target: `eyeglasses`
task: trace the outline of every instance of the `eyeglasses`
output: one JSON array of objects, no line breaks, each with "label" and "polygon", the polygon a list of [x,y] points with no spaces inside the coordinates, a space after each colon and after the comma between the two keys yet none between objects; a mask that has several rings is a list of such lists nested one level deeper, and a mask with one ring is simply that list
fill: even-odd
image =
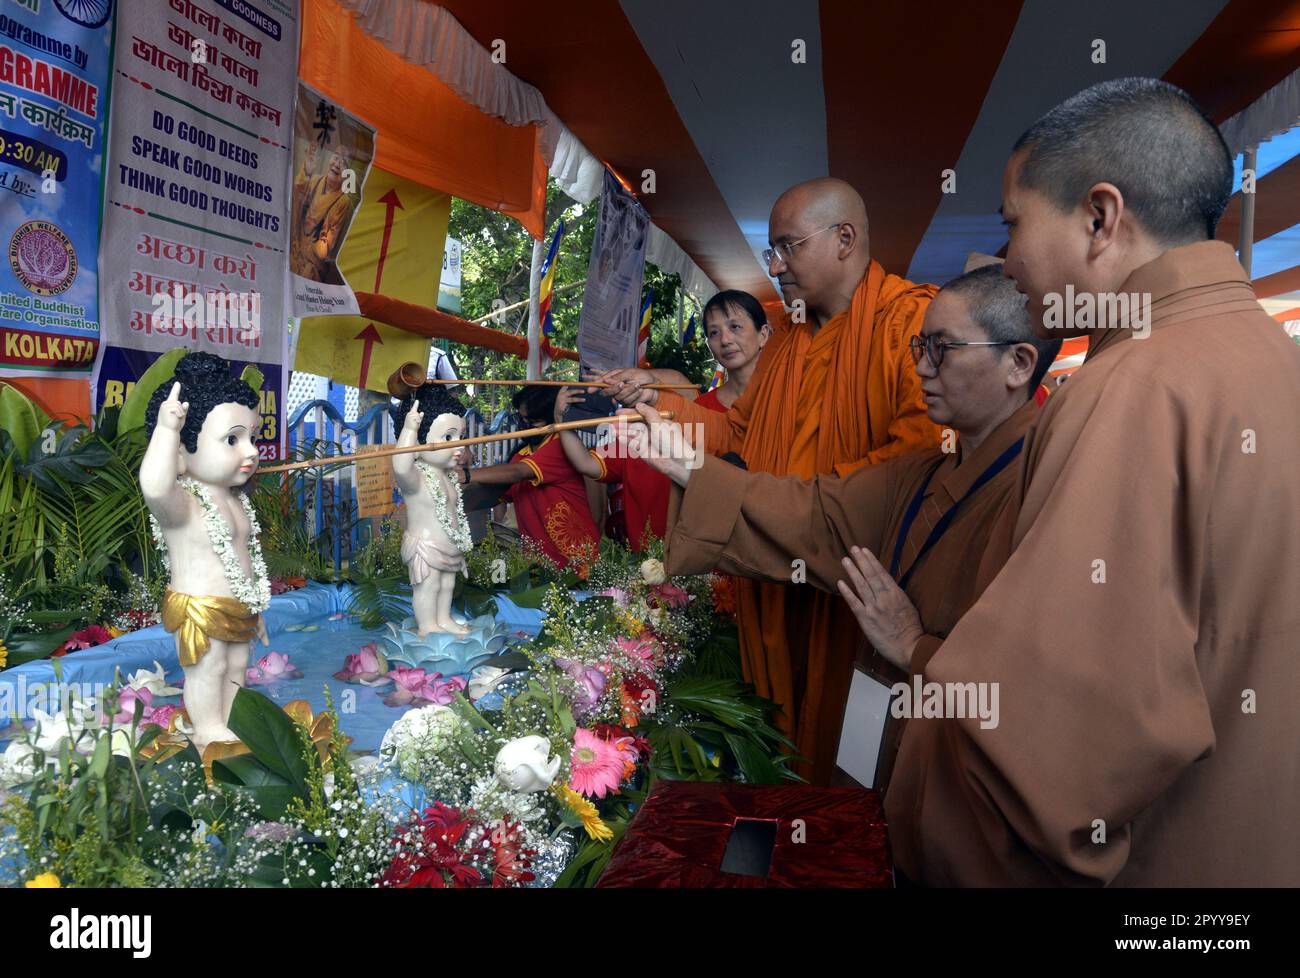
[{"label": "eyeglasses", "polygon": [[914,336],[909,339],[909,347],[915,364],[919,365],[923,351],[935,369],[940,369],[946,349],[957,347],[992,347],[1017,345],[1019,341],[947,341],[938,339],[934,334],[926,337]]},{"label": "eyeglasses", "polygon": [[821,228],[802,238],[792,242],[787,242],[778,244],[761,252],[761,258],[766,265],[770,266],[775,258],[779,258],[784,263],[788,263],[796,247],[811,238],[830,230],[839,228],[843,222]]}]

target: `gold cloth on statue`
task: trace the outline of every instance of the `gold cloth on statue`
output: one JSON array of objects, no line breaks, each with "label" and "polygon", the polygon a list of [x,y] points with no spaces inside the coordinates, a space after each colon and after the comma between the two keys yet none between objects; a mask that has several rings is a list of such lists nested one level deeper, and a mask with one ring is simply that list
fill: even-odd
[{"label": "gold cloth on statue", "polygon": [[237,599],[229,597],[197,596],[175,592],[168,588],[165,593],[162,605],[162,623],[168,632],[174,633],[181,665],[186,667],[195,665],[209,649],[211,639],[232,642],[250,642],[256,634],[258,617]]}]

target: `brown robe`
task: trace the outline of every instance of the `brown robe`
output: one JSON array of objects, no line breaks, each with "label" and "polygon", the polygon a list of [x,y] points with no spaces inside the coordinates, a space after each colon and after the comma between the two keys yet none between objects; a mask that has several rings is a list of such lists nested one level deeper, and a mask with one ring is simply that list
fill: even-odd
[{"label": "brown robe", "polygon": [[1300,885],[1300,770],[1296,757],[1300,734],[1300,450],[1300,350],[1261,308],[1229,245],[1206,241],[1168,252],[1132,273],[1123,291],[1150,295],[1154,328],[1145,340],[1129,329],[1099,330],[1085,363],[1048,402],[1022,453],[1015,494],[994,536],[1004,531],[1012,556],[944,642],[919,640],[911,667],[932,682],[998,681],[1001,723],[990,730],[969,719],[921,719],[908,723],[886,805],[896,862],[908,875],[930,884],[1022,885],[1083,884],[1203,886]]},{"label": "brown robe", "polygon": [[[873,260],[857,286],[847,308],[816,329],[806,321],[780,329],[766,347],[743,394],[724,415],[663,392],[658,403],[672,410],[691,438],[701,425],[706,450],[716,455],[739,451],[750,470],[808,478],[819,473],[840,473],[939,445],[940,429],[928,418],[908,342],[919,333],[936,286],[915,284],[887,272]],[[773,721],[798,747],[797,772],[814,784],[829,784],[834,772],[839,730],[853,674],[853,653],[860,633],[851,611],[839,596],[737,580],[736,607],[742,666],[747,682],[783,708]]]},{"label": "brown robe", "polygon": [[[677,491],[666,542],[666,566],[670,574],[694,574],[716,569],[754,579],[837,592],[835,583],[846,576],[840,563],[854,544],[872,551],[889,569],[908,506],[933,471],[898,562],[900,579],[913,568],[905,590],[917,609],[926,632],[942,639],[978,596],[978,569],[997,515],[1009,499],[1015,480],[1016,464],[1006,465],[966,499],[979,477],[1029,430],[1040,410],[1031,400],[1004,421],[969,456],[932,450],[914,453],[855,470],[843,478],[819,475],[810,480],[746,471],[707,455],[683,492]],[[875,787],[885,790],[905,723],[890,719],[882,745]],[[908,678],[874,652],[866,671],[889,685]],[[958,501],[964,499],[948,528],[918,561],[918,554],[936,524]],[[806,585],[791,583],[796,558],[806,562]],[[826,718],[838,731],[841,717]]]}]

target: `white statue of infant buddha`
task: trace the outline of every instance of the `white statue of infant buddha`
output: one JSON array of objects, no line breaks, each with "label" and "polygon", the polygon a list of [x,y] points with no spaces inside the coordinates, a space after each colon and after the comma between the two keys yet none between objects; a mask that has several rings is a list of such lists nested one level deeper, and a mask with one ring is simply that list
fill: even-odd
[{"label": "white statue of infant buddha", "polygon": [[150,440],[138,475],[157,541],[164,552],[171,578],[162,606],[163,626],[174,635],[185,676],[183,699],[192,729],[191,740],[201,754],[210,742],[238,740],[227,725],[235,694],[244,683],[251,641],[255,635],[268,644],[262,614],[271,601],[269,581],[257,537],[258,525],[246,492],[258,466],[258,449],[254,440],[261,426],[258,395],[246,382],[231,375],[229,363],[210,353],[189,353],[178,361],[173,378],[162,385],[151,399],[145,419]]},{"label": "white statue of infant buddha", "polygon": [[460,486],[455,476],[456,449],[436,449],[437,444],[464,437],[464,407],[440,385],[424,384],[407,395],[392,411],[395,426],[401,430],[396,445],[404,447],[426,444],[430,450],[392,456],[396,484],[406,503],[406,529],[402,538],[401,555],[408,568],[413,589],[413,610],[420,638],[434,631],[462,635],[469,633],[468,625],[450,612],[458,572],[466,571],[465,555],[472,547],[470,531],[462,503]]}]

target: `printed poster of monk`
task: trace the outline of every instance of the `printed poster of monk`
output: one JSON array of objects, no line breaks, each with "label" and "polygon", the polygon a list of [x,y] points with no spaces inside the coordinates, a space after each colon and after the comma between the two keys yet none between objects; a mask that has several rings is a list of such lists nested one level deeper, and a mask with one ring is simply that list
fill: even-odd
[{"label": "printed poster of monk", "polygon": [[292,189],[289,222],[289,262],[294,296],[293,316],[359,315],[356,299],[336,261],[359,204],[374,154],[375,130],[305,84],[299,83],[295,113]]}]

